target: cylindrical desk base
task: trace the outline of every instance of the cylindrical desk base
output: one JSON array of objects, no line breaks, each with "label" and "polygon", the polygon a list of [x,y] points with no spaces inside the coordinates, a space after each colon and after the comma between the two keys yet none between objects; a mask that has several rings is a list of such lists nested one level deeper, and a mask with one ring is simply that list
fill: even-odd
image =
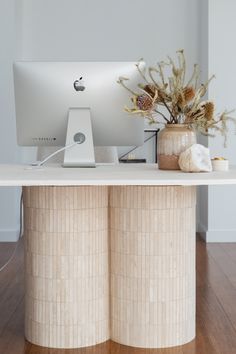
[{"label": "cylindrical desk base", "polygon": [[195,214],[196,194],[195,187],[167,186],[160,187],[138,186],[113,186],[110,191],[110,197],[111,281],[110,299],[111,303],[111,339],[121,344],[137,347],[150,348],[161,348],[181,345],[190,341],[195,337]]},{"label": "cylindrical desk base", "polygon": [[26,305],[25,324],[25,334],[28,341],[41,346],[59,348],[76,348],[94,345],[106,341],[109,337],[109,283],[108,260],[108,187],[24,187],[23,194],[24,198],[25,274],[26,291],[25,300]]},{"label": "cylindrical desk base", "polygon": [[[26,338],[31,342],[41,346],[57,348],[76,348],[94,345],[111,339],[119,343],[135,347],[158,348],[180,345],[191,341],[195,335],[195,187],[169,186],[165,187],[131,186],[118,186],[110,187],[110,203],[108,220],[108,187],[83,186],[79,187],[24,187],[26,298],[25,331]],[[108,228],[110,228],[110,255],[108,255]]]}]

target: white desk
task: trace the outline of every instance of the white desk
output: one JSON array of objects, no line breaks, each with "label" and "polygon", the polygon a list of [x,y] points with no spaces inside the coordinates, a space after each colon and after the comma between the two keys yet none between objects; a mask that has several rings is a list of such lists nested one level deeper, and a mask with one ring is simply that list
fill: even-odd
[{"label": "white desk", "polygon": [[114,166],[100,166],[94,169],[88,168],[62,168],[57,164],[45,166],[41,169],[27,169],[27,166],[21,165],[0,165],[0,186],[60,186],[105,185],[182,185],[215,185],[236,184],[236,167],[232,165],[230,171],[224,172],[198,173],[184,173],[180,171],[164,171],[158,170],[155,164],[122,164]]},{"label": "white desk", "polygon": [[61,348],[73,348],[93,345],[110,339],[126,345],[149,348],[158,348],[179,345],[191,341],[195,336],[195,223],[196,185],[236,184],[236,169],[232,168],[229,172],[198,173],[190,174],[179,172],[170,172],[158,171],[155,165],[127,165],[99,167],[95,169],[64,169],[58,166],[45,167],[41,170],[28,170],[23,166],[0,165],[0,186],[23,186],[25,227],[25,257],[26,293],[25,336],[31,342],[42,346]]}]

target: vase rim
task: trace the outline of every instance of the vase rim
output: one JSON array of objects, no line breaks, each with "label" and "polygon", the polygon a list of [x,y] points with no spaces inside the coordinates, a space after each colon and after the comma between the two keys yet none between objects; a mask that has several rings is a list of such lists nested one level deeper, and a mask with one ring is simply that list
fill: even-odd
[{"label": "vase rim", "polygon": [[182,123],[169,123],[171,124],[166,124],[165,127],[168,128],[177,128],[184,127],[188,127],[188,124]]}]

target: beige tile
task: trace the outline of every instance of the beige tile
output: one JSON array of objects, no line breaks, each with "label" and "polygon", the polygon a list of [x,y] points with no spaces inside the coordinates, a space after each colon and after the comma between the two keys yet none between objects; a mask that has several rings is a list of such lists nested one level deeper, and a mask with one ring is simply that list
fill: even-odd
[{"label": "beige tile", "polygon": [[109,280],[108,257],[108,187],[26,187],[24,191],[25,245],[26,297],[25,333],[27,338],[32,343],[47,347],[64,348],[76,348],[94,345],[110,338],[109,319]]},{"label": "beige tile", "polygon": [[110,187],[108,196],[108,187],[85,186],[81,187],[66,187],[24,187],[25,223],[26,310],[25,332],[27,340],[42,346],[61,348],[78,348],[100,343],[110,338],[122,344],[148,348],[160,348],[183,344],[191,340],[195,335],[195,187],[167,186],[168,187],[134,186]]},{"label": "beige tile", "polygon": [[149,187],[123,186],[121,187],[111,187],[110,199],[111,275],[111,338],[115,341],[130,346],[149,348],[160,348],[180,345],[192,340],[195,335],[195,203],[195,187]]}]

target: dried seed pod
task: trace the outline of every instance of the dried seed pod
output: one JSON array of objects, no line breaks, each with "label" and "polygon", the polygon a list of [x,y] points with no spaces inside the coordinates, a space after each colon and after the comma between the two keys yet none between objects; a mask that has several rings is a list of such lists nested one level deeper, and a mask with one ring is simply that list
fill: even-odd
[{"label": "dried seed pod", "polygon": [[184,107],[186,103],[185,96],[183,92],[182,92],[178,95],[177,106],[181,108],[182,108]]},{"label": "dried seed pod", "polygon": [[148,111],[152,109],[153,107],[153,101],[150,96],[143,94],[138,96],[137,96],[136,100],[136,104],[139,109],[144,111]]},{"label": "dried seed pod", "polygon": [[207,102],[203,105],[205,113],[205,116],[208,121],[210,121],[214,119],[214,103],[210,101],[208,102]]},{"label": "dried seed pod", "polygon": [[185,106],[194,99],[195,95],[195,89],[194,91],[193,87],[185,87],[179,94],[177,102],[178,107],[183,108]]},{"label": "dried seed pod", "polygon": [[152,84],[149,84],[144,86],[144,90],[151,96],[154,97],[157,90],[156,86]]},{"label": "dried seed pod", "polygon": [[183,93],[184,97],[186,103],[190,103],[188,102],[192,101],[195,96],[195,91],[193,87],[186,87],[183,89]]}]

